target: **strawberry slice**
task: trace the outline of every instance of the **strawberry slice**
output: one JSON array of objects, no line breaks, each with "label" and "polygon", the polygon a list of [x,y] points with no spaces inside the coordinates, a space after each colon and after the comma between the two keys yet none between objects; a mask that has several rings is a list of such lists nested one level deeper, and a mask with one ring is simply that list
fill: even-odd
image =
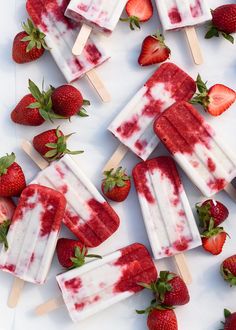
[{"label": "strawberry slice", "polygon": [[141,52],[139,56],[138,61],[139,65],[144,66],[152,65],[155,64],[163,62],[169,58],[171,52],[169,48],[166,45],[164,41],[164,37],[162,34],[158,33],[155,35],[151,35],[145,38],[143,42]]},{"label": "strawberry slice", "polygon": [[149,20],[152,16],[153,14],[153,6],[151,1],[149,0],[129,0],[126,5],[126,12],[128,16],[128,18],[121,18],[120,20],[124,22],[129,22],[130,26],[130,29],[133,30],[135,29],[135,25],[139,30],[140,28],[140,22],[145,22]]},{"label": "strawberry slice", "polygon": [[218,227],[211,231],[211,233],[204,233],[202,236],[202,244],[204,249],[214,255],[217,255],[221,253],[226,240],[227,233],[223,230],[223,228]]},{"label": "strawberry slice", "polygon": [[231,89],[226,86],[220,84],[216,84],[210,88],[208,93],[209,99],[208,112],[214,116],[216,116],[220,115],[224,112],[235,102],[236,98],[236,93]]}]

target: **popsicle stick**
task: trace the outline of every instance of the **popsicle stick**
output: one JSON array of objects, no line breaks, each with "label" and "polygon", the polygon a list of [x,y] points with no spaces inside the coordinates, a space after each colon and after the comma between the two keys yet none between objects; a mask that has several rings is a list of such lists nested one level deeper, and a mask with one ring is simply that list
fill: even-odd
[{"label": "popsicle stick", "polygon": [[121,143],[113,154],[112,156],[106,164],[102,171],[105,171],[110,170],[112,168],[116,168],[120,163],[125,156],[129,149],[124,145],[122,144]]},{"label": "popsicle stick", "polygon": [[85,24],[83,24],[78,35],[74,45],[72,49],[72,51],[73,55],[77,56],[81,55],[82,52],[89,37],[91,33],[92,29],[91,27]]},{"label": "popsicle stick", "polygon": [[175,261],[178,269],[179,273],[186,284],[188,285],[192,283],[192,277],[188,267],[186,259],[184,254],[182,253],[174,256]]},{"label": "popsicle stick", "polygon": [[22,143],[22,148],[25,152],[36,164],[41,170],[45,169],[49,164],[46,160],[42,158],[36,150],[35,150],[30,142],[26,140],[25,139]]},{"label": "popsicle stick", "polygon": [[46,314],[55,310],[63,306],[64,305],[64,301],[62,295],[59,296],[55,298],[51,299],[48,301],[38,306],[35,310],[36,315],[40,316]]},{"label": "popsicle stick", "polygon": [[97,92],[102,100],[102,101],[106,103],[111,101],[111,96],[110,94],[101,80],[97,73],[95,69],[93,69],[89,71],[85,74]]},{"label": "popsicle stick", "polygon": [[224,190],[225,190],[227,194],[231,197],[234,202],[236,202],[236,188],[231,184],[233,183],[229,183],[225,188]]},{"label": "popsicle stick", "polygon": [[188,41],[191,51],[195,64],[199,65],[203,63],[203,58],[202,53],[196,31],[194,27],[187,27],[186,26],[185,31]]},{"label": "popsicle stick", "polygon": [[11,291],[9,295],[7,305],[11,308],[15,308],[17,305],[22,291],[24,286],[24,281],[16,277],[14,279],[13,285],[11,289]]}]

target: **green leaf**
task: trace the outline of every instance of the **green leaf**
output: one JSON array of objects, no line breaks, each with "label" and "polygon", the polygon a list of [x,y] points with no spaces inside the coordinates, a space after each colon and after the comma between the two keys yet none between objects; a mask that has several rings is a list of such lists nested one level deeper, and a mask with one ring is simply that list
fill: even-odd
[{"label": "green leaf", "polygon": [[136,310],[136,313],[142,315],[140,314],[145,314],[147,312],[144,310]]},{"label": "green leaf", "polygon": [[31,51],[35,46],[35,41],[33,40],[31,40],[27,46],[26,51],[27,52]]},{"label": "green leaf", "polygon": [[225,318],[229,317],[232,313],[228,310],[226,309],[224,309],[224,314]]},{"label": "green leaf", "polygon": [[57,148],[57,144],[55,143],[48,143],[44,145],[49,148],[54,148],[52,149]]},{"label": "green leaf", "polygon": [[26,107],[32,109],[39,108],[40,108],[40,103],[38,102],[33,102],[35,103],[31,103],[31,104]]},{"label": "green leaf", "polygon": [[7,234],[9,229],[10,224],[10,220],[5,220],[4,222],[0,224],[0,243],[3,243],[6,251],[8,248]]},{"label": "green leaf", "polygon": [[234,37],[231,35],[224,32],[221,32],[222,36],[227,40],[233,44],[234,44]]},{"label": "green leaf", "polygon": [[54,149],[49,151],[43,156],[47,158],[51,158],[57,155],[57,150]]},{"label": "green leaf", "polygon": [[16,158],[14,153],[9,154],[11,155],[7,154],[6,156],[0,158],[0,175],[6,174],[8,168],[14,163]]},{"label": "green leaf", "polygon": [[83,105],[86,106],[87,106],[91,105],[90,101],[85,99],[83,101]]},{"label": "green leaf", "polygon": [[22,42],[29,41],[31,40],[31,37],[29,36],[27,36],[21,39]]},{"label": "green leaf", "polygon": [[141,286],[149,290],[152,290],[151,285],[146,283],[140,282],[138,282],[137,285]]},{"label": "green leaf", "polygon": [[219,32],[217,28],[213,26],[212,25],[207,33],[206,32],[205,38],[207,39],[211,39],[213,37],[219,37]]},{"label": "green leaf", "polygon": [[87,253],[86,258],[93,258],[102,259],[102,256],[94,254],[88,254]]},{"label": "green leaf", "polygon": [[77,114],[78,116],[83,117],[88,117],[89,116],[87,112],[84,108],[81,108]]},{"label": "green leaf", "polygon": [[29,89],[31,93],[36,100],[40,102],[41,98],[42,98],[42,94],[37,86],[33,81],[29,79]]},{"label": "green leaf", "polygon": [[84,153],[84,151],[71,151],[67,149],[65,151],[66,154],[75,155]]}]

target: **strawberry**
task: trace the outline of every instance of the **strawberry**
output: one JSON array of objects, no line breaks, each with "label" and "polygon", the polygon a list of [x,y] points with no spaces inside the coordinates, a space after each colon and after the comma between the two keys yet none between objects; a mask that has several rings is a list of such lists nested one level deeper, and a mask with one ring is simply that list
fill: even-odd
[{"label": "strawberry", "polygon": [[74,87],[75,86],[67,85],[63,85],[53,90],[52,99],[53,109],[55,113],[65,117],[68,118],[76,114],[82,117],[88,116],[85,109],[84,110],[83,105],[88,105],[91,103],[88,101],[83,99],[82,95],[79,90]]},{"label": "strawberry", "polygon": [[57,255],[59,262],[63,267],[72,269],[73,268],[81,267],[85,262],[85,258],[100,258],[101,260],[101,256],[91,254],[87,254],[87,248],[81,242],[71,239],[64,238],[60,238],[57,243],[56,249]]},{"label": "strawberry", "polygon": [[149,312],[147,320],[147,325],[149,330],[178,330],[177,318],[173,310],[167,309],[162,309],[154,308]]},{"label": "strawberry", "polygon": [[235,33],[236,31],[236,4],[230,4],[226,5],[223,5],[219,7],[214,10],[212,10],[212,23],[209,30],[205,36],[206,39],[209,39],[213,37],[218,37],[221,35],[226,39],[232,43],[234,43],[234,39],[231,35],[231,33]]},{"label": "strawberry", "polygon": [[6,197],[19,196],[22,191],[26,186],[25,177],[23,172],[21,168],[15,161],[16,158],[14,153],[11,153],[11,155],[7,155],[1,158],[0,159],[0,196],[2,197]]},{"label": "strawberry", "polygon": [[52,120],[52,118],[56,118],[61,119],[65,117],[57,115],[52,112],[52,103],[51,98],[52,88],[50,88],[45,92],[43,89],[42,93],[36,85],[35,85],[33,81],[29,80],[29,89],[31,93],[23,97],[12,112],[11,114],[11,118],[13,122],[23,125],[35,126],[39,126],[46,120]]},{"label": "strawberry", "polygon": [[231,313],[229,310],[225,309],[224,310],[225,321],[224,323],[222,322],[224,325],[224,330],[235,330],[236,328],[236,311],[235,313]]},{"label": "strawberry", "polygon": [[3,243],[5,247],[6,251],[8,249],[7,234],[10,224],[12,218],[16,207],[15,206],[15,205],[11,198],[8,198],[0,197],[0,243]]},{"label": "strawberry", "polygon": [[222,227],[217,227],[205,232],[201,235],[202,237],[202,244],[204,249],[214,255],[216,255],[220,254],[225,243],[227,234]]},{"label": "strawberry", "polygon": [[210,89],[207,88],[206,83],[203,82],[200,76],[201,75],[198,75],[196,83],[197,83],[198,91],[199,91],[190,102],[190,103],[195,104],[199,104],[203,105],[205,111],[206,111],[212,115],[215,116],[221,115],[224,112],[234,103],[236,99],[236,95],[235,91],[224,85],[220,84],[213,85]]},{"label": "strawberry", "polygon": [[28,24],[23,23],[22,28],[23,26],[24,31],[22,31],[16,35],[13,42],[12,55],[13,60],[17,63],[20,64],[34,61],[40,58],[44,53],[45,49],[48,49],[45,42],[44,37],[45,39],[45,34],[39,31],[34,25],[31,20],[28,19]]},{"label": "strawberry", "polygon": [[65,136],[62,131],[58,128],[56,129],[51,129],[40,134],[34,137],[33,141],[33,145],[36,150],[40,153],[42,157],[46,158],[48,161],[52,161],[56,159],[60,159],[63,155],[68,154],[76,155],[77,154],[83,153],[83,151],[70,151],[67,147],[67,141],[69,138],[73,133]]},{"label": "strawberry", "polygon": [[150,35],[145,38],[142,44],[141,52],[138,59],[138,63],[142,66],[146,66],[163,62],[169,58],[171,52],[169,48],[166,45],[164,41],[164,37],[162,34],[158,33],[155,35]]},{"label": "strawberry", "polygon": [[199,218],[200,227],[205,229],[206,231],[209,227],[210,223],[210,221],[213,221],[213,226],[216,227],[226,220],[229,214],[228,210],[223,204],[218,201],[216,201],[211,199],[205,201],[200,205],[198,204],[196,205],[197,211]]},{"label": "strawberry", "polygon": [[105,196],[110,199],[117,202],[121,202],[125,200],[127,197],[129,193],[131,186],[130,178],[120,166],[117,170],[112,169],[103,173],[105,177],[102,182],[102,190]]},{"label": "strawberry", "polygon": [[154,292],[157,302],[158,300],[162,305],[169,306],[183,305],[188,303],[190,299],[188,290],[186,285],[182,279],[177,275],[168,271],[161,271],[157,280],[157,281],[152,283],[148,285],[144,283],[138,283],[142,286]]},{"label": "strawberry", "polygon": [[151,1],[149,0],[129,0],[126,5],[126,12],[128,16],[128,18],[121,18],[120,20],[124,22],[129,22],[130,29],[133,30],[135,29],[135,25],[139,30],[140,28],[140,22],[145,22],[149,20],[152,17],[153,13],[153,6]]},{"label": "strawberry", "polygon": [[226,281],[230,283],[231,287],[232,286],[236,285],[236,255],[233,255],[224,260],[221,265],[221,273],[223,277]]}]

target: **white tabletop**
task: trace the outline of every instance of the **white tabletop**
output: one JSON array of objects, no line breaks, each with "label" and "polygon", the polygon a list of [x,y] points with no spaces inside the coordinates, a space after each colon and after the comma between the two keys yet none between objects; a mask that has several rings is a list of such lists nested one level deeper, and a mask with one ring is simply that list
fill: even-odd
[{"label": "white tabletop", "polygon": [[[99,189],[102,168],[118,144],[115,138],[106,130],[107,126],[155,69],[155,66],[141,68],[137,63],[141,43],[145,36],[153,32],[160,27],[156,12],[151,21],[143,25],[141,31],[131,32],[125,24],[119,23],[111,38],[101,37],[103,43],[111,53],[112,59],[97,70],[112,95],[112,102],[103,105],[85,77],[79,81],[78,85],[86,98],[92,102],[88,110],[90,114],[90,118],[73,118],[71,122],[60,122],[62,128],[66,133],[79,132],[71,138],[70,147],[86,150],[84,154],[76,156],[82,169]],[[49,54],[44,55],[39,61],[24,65],[15,65],[11,58],[11,47],[14,36],[21,28],[21,22],[26,19],[25,0],[0,1],[0,81],[1,91],[0,106],[1,116],[0,127],[1,155],[14,151],[19,162],[22,166],[29,182],[38,171],[37,167],[20,149],[21,140],[26,138],[31,140],[34,135],[51,127],[57,127],[58,121],[53,125],[48,123],[36,128],[17,125],[11,122],[9,115],[18,100],[28,92],[27,87],[28,77],[40,85],[43,77],[46,84],[59,85],[66,82]],[[0,298],[0,330],[45,329],[56,330],[60,329],[67,330],[77,329],[92,330],[100,328],[104,330],[142,330],[146,328],[146,317],[137,315],[134,311],[148,305],[150,298],[149,292],[142,292],[76,325],[72,323],[65,307],[42,318],[34,316],[34,308],[46,300],[60,294],[54,276],[62,270],[55,256],[47,282],[44,286],[26,285],[19,304],[14,311],[5,306],[13,278],[8,274],[0,272],[1,293]],[[231,237],[226,243],[221,255],[215,256],[205,253],[201,247],[185,253],[193,276],[193,283],[189,288],[192,302],[185,306],[176,308],[179,330],[207,330],[220,328],[220,322],[223,318],[223,307],[236,311],[236,289],[228,287],[219,274],[219,267],[222,260],[236,252],[236,204],[223,192],[216,197],[228,206],[230,215],[224,226]],[[225,40],[216,38],[211,40],[204,40],[205,27],[197,28],[205,60],[204,65],[198,67],[193,64],[186,41],[184,32],[170,32],[166,34],[166,41],[172,51],[171,60],[184,69],[195,78],[199,72],[204,80],[208,80],[210,85],[222,83],[236,89],[235,74],[236,70],[235,47]],[[135,191],[133,187],[129,197],[123,204],[113,204],[121,219],[121,226],[117,233],[95,251],[99,254],[105,254],[136,241],[149,245]],[[220,133],[230,147],[236,149],[235,131],[236,127],[236,104],[217,119],[206,114],[207,119]],[[202,198],[199,192],[180,171],[192,208]],[[139,160],[130,152],[122,163],[130,172]],[[157,261],[158,269],[175,269],[172,259]],[[227,0],[208,0],[212,8],[222,4],[236,2]],[[167,152],[160,144],[152,156],[162,155]],[[61,236],[74,237],[65,227]]]}]

